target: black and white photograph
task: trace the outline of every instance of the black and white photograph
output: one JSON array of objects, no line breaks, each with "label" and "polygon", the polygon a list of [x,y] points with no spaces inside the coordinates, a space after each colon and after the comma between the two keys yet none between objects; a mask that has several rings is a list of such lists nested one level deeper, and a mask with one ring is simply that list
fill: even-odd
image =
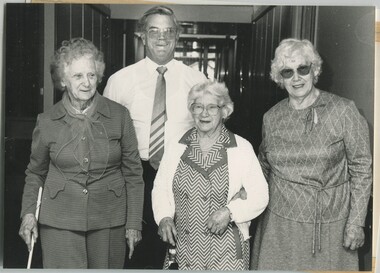
[{"label": "black and white photograph", "polygon": [[376,7],[368,5],[278,5],[232,4],[199,4],[5,3],[4,8],[2,117],[3,129],[3,238],[3,269],[108,269],[145,270],[289,271],[373,271],[379,219],[374,204],[374,168]]}]

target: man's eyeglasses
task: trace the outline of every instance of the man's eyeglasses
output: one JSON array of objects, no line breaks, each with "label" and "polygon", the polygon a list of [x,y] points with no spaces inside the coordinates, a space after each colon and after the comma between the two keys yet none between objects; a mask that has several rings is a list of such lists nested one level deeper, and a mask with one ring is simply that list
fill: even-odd
[{"label": "man's eyeglasses", "polygon": [[151,28],[147,30],[148,37],[151,39],[153,39],[158,40],[161,36],[165,38],[163,39],[173,39],[175,38],[177,33],[175,28],[166,28],[162,29],[158,28]]},{"label": "man's eyeglasses", "polygon": [[212,116],[218,115],[217,114],[220,108],[224,107],[223,106],[219,106],[215,104],[210,104],[206,106],[202,105],[204,104],[197,103],[193,103],[190,109],[193,114],[197,115],[201,114],[206,108],[207,113]]},{"label": "man's eyeglasses", "polygon": [[310,65],[302,65],[297,68],[296,71],[292,69],[284,69],[280,71],[281,76],[285,79],[289,79],[289,78],[293,77],[294,74],[297,70],[297,74],[303,76],[305,76],[309,74],[311,69],[311,65],[312,67],[311,63]]}]

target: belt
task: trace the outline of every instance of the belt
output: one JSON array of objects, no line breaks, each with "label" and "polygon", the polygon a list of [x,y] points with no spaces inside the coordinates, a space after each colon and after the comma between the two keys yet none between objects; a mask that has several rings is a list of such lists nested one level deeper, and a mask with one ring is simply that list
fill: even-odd
[{"label": "belt", "polygon": [[349,180],[344,181],[338,184],[326,187],[320,187],[306,184],[295,181],[288,180],[281,177],[273,173],[272,174],[278,177],[283,181],[304,186],[311,188],[315,190],[315,208],[313,220],[313,228],[312,243],[312,247],[311,251],[314,256],[316,248],[317,246],[319,251],[321,251],[321,230],[323,207],[320,201],[321,195],[321,193],[327,190],[338,187],[344,184],[349,182]]},{"label": "belt", "polygon": [[306,185],[315,189],[316,190],[315,203],[314,226],[313,230],[312,247],[312,253],[314,256],[315,252],[316,245],[318,242],[318,247],[319,253],[321,250],[321,224],[322,212],[323,208],[321,204],[320,199],[321,192],[322,192],[329,189],[335,188],[344,184],[348,182],[348,180],[333,186],[325,187],[318,187],[310,185]]}]

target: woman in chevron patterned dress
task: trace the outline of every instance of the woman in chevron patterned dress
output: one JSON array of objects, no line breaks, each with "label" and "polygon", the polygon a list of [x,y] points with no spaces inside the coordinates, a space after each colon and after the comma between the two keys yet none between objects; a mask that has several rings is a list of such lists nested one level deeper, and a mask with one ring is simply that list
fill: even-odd
[{"label": "woman in chevron patterned dress", "polygon": [[[189,93],[188,102],[188,107],[191,112],[195,122],[195,127],[167,146],[155,180],[152,195],[152,201],[155,220],[159,226],[159,234],[163,241],[175,246],[177,253],[177,261],[180,269],[197,270],[248,270],[250,253],[249,246],[249,230],[250,220],[258,216],[265,208],[268,202],[268,193],[267,184],[251,144],[246,140],[228,131],[223,123],[233,111],[233,104],[229,96],[228,91],[224,84],[208,81],[194,86]],[[245,190],[244,196],[239,195],[241,188]],[[166,261],[164,268],[168,267]]]},{"label": "woman in chevron patterned dress", "polygon": [[321,72],[322,59],[308,40],[287,39],[282,41],[276,50],[271,69],[271,77],[281,87],[287,90],[289,98],[282,100],[264,115],[263,128],[263,138],[259,154],[259,160],[269,184],[270,200],[267,210],[262,216],[255,237],[251,269],[268,270],[358,270],[358,256],[357,249],[364,244],[364,234],[363,230],[372,183],[371,157],[368,126],[352,101],[317,89],[315,85]]}]

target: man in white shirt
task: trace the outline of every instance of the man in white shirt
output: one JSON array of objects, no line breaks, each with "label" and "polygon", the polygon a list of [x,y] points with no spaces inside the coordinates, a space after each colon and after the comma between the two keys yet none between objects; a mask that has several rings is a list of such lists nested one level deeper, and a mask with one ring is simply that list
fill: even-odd
[{"label": "man in white shirt", "polygon": [[180,26],[172,10],[164,6],[155,6],[144,13],[139,22],[139,27],[142,34],[141,36],[146,52],[146,58],[117,72],[110,77],[103,95],[127,107],[129,111],[135,127],[137,137],[140,156],[143,163],[145,187],[142,241],[136,249],[132,258],[126,262],[127,268],[142,269],[162,269],[166,250],[166,246],[159,238],[157,232],[157,226],[154,221],[151,200],[151,192],[159,161],[153,165],[153,156],[149,149],[152,142],[151,135],[152,115],[154,116],[156,85],[160,73],[156,69],[161,66],[165,67],[163,74],[166,90],[165,108],[166,113],[162,138],[164,151],[165,144],[173,137],[184,133],[193,126],[193,120],[187,108],[187,98],[190,88],[194,85],[205,80],[205,75],[193,69],[174,59],[175,48],[179,37]]}]

